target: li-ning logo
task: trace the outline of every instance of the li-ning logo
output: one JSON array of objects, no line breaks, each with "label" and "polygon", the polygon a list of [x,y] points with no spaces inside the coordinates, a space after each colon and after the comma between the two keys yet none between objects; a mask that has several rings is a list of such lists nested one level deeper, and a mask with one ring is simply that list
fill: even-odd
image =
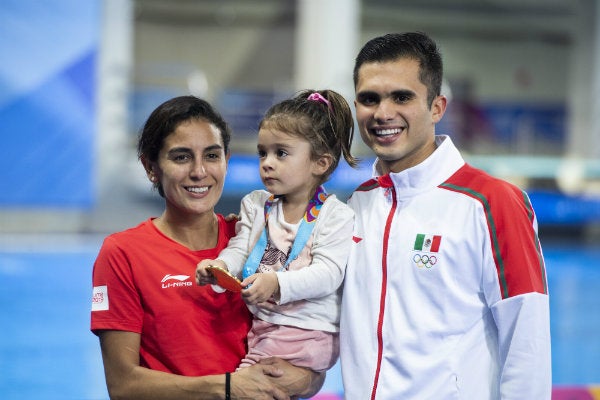
[{"label": "li-ning logo", "polygon": [[432,268],[437,262],[437,257],[433,255],[421,254],[418,253],[414,254],[412,259],[416,266],[420,268]]},{"label": "li-ning logo", "polygon": [[[186,280],[191,277],[186,275],[174,275],[166,274],[161,281],[162,288],[164,289],[177,287],[192,286],[192,282]],[[170,281],[176,281],[174,282],[168,282]]]}]

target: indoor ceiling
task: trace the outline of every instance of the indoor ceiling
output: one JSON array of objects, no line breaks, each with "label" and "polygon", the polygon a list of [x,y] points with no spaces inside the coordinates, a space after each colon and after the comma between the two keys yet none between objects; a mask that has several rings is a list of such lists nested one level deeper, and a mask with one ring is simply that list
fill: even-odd
[{"label": "indoor ceiling", "polygon": [[[360,4],[361,10],[361,24],[364,29],[388,31],[397,30],[422,30],[438,35],[465,36],[474,36],[500,40],[517,40],[524,38],[569,44],[571,38],[571,29],[578,16],[581,4],[590,0],[384,0],[361,0]],[[274,25],[289,25],[294,23],[297,1],[286,0],[134,0],[136,21],[151,23],[187,25],[186,24],[216,25],[225,27],[231,24],[249,26],[265,24]]]}]

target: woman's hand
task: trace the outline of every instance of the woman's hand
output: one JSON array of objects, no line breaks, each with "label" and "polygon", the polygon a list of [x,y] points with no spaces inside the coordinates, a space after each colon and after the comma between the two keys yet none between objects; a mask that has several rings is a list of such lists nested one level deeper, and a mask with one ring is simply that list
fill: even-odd
[{"label": "woman's hand", "polygon": [[289,400],[290,398],[286,392],[277,382],[272,380],[282,377],[284,371],[278,367],[276,363],[265,362],[247,367],[241,368],[231,375],[231,398],[237,400],[250,400],[261,399],[270,400],[274,399],[279,400]]},{"label": "woman's hand", "polygon": [[319,373],[306,368],[295,366],[288,362],[278,358],[271,357],[260,361],[259,365],[268,365],[282,372],[279,376],[270,375],[270,381],[280,387],[285,389],[288,395],[292,398],[310,398],[316,395],[323,386],[326,375],[324,372]]},{"label": "woman's hand", "polygon": [[[141,336],[137,333],[122,331],[100,331],[99,334],[108,392],[111,398],[128,399],[192,400],[203,399],[223,399],[225,392],[225,375],[211,375],[196,377],[184,376],[148,369],[139,365],[140,361],[139,354]],[[289,373],[285,364],[280,364],[266,362],[242,369],[231,374],[230,388],[232,400],[288,400],[291,399],[282,386],[293,380],[295,373]],[[290,376],[285,380],[276,381],[285,374]]]}]

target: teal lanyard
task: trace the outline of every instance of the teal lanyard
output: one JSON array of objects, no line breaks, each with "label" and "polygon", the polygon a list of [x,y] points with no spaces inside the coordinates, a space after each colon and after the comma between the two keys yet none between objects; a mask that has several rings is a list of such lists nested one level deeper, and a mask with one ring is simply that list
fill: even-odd
[{"label": "teal lanyard", "polygon": [[[286,271],[289,263],[295,259],[303,249],[312,233],[319,212],[328,195],[323,187],[319,186],[311,200],[309,202],[303,218],[302,219],[295,238],[289,255],[283,267]],[[268,216],[271,209],[275,203],[276,197],[272,194],[264,204],[265,226],[256,244],[252,250],[243,268],[243,277],[244,279],[256,272],[262,259],[265,250],[267,246],[268,238],[267,228],[268,224]]]}]

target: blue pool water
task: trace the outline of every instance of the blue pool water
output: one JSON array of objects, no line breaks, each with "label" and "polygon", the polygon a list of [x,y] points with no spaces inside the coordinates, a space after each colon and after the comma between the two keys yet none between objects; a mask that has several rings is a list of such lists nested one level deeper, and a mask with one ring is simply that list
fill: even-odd
[{"label": "blue pool water", "polygon": [[[89,316],[91,301],[91,268],[102,239],[98,237],[56,237],[49,239],[36,237],[16,240],[0,239],[0,391],[2,399],[88,400],[107,399],[98,340],[89,330]],[[600,383],[600,312],[600,244],[544,243],[550,295],[553,369],[553,381],[555,385],[587,385]],[[330,371],[322,392],[322,398],[330,398],[326,394],[338,395],[342,393],[339,366]]]}]

